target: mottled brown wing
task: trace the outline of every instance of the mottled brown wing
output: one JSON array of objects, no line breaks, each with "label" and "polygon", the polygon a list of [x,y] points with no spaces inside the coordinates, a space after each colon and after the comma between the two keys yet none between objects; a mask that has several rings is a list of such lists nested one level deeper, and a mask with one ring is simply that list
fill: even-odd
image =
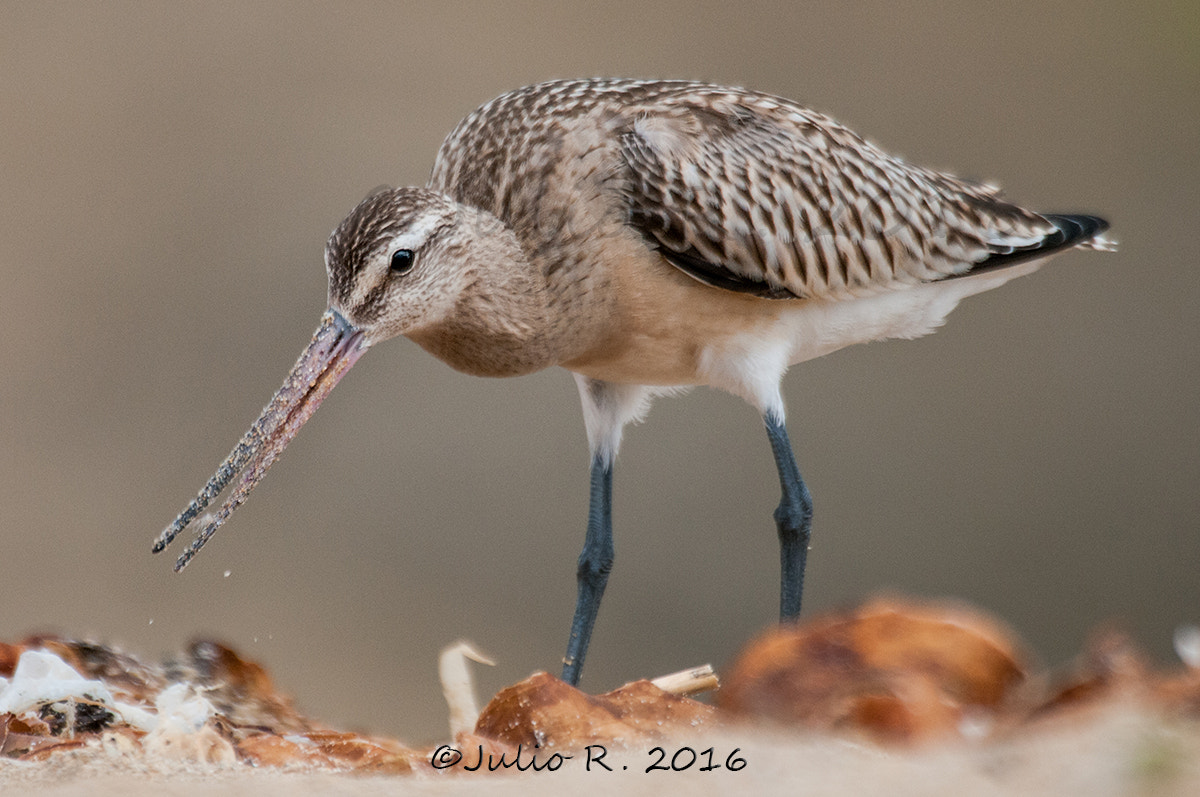
[{"label": "mottled brown wing", "polygon": [[871,293],[897,283],[925,282],[960,275],[992,257],[1042,249],[1060,230],[1051,220],[998,200],[995,188],[971,184],[894,159],[829,118],[775,98],[723,89],[674,98],[638,115],[622,134],[621,150],[629,170],[627,186],[628,218],[672,263],[700,281],[719,287],[774,298],[798,298]]}]

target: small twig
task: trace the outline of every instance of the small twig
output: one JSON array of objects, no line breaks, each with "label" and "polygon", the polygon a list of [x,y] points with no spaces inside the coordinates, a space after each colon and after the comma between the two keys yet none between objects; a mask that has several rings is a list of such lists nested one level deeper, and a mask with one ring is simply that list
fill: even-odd
[{"label": "small twig", "polygon": [[682,696],[687,696],[701,693],[719,688],[719,681],[711,665],[707,664],[655,678],[650,682],[661,689],[670,693]]},{"label": "small twig", "polygon": [[444,696],[449,708],[449,722],[452,739],[461,732],[473,732],[480,711],[476,698],[473,681],[467,659],[494,667],[494,662],[477,651],[465,639],[459,641],[443,649],[439,658],[439,677],[441,681]]}]

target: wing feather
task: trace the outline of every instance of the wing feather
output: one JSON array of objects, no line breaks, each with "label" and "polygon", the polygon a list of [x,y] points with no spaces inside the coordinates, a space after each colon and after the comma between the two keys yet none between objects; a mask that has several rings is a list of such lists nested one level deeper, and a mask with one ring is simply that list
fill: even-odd
[{"label": "wing feather", "polygon": [[829,118],[775,97],[734,89],[684,83],[675,93],[661,93],[640,109],[620,137],[621,154],[629,171],[625,189],[629,221],[675,266],[708,285],[773,298],[803,298],[876,292],[901,283],[924,282],[964,275],[986,262],[991,266],[1042,255],[1099,234],[1100,228],[1083,225],[1068,236],[1057,221],[1002,201],[996,189],[911,165],[888,155]]}]

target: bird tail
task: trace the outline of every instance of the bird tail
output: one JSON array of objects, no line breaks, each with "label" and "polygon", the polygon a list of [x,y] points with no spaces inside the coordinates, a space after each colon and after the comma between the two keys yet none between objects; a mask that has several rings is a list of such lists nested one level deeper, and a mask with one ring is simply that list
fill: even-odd
[{"label": "bird tail", "polygon": [[1054,224],[1062,237],[1062,241],[1051,241],[1055,236],[1050,236],[1047,241],[1050,249],[1073,247],[1099,251],[1116,251],[1117,242],[1102,235],[1109,227],[1109,223],[1104,219],[1094,216],[1078,214],[1043,214],[1043,216]]},{"label": "bird tail", "polygon": [[1110,227],[1107,221],[1099,217],[1081,214],[1038,214],[1057,228],[1042,237],[1022,240],[1016,243],[997,240],[990,244],[991,254],[976,263],[967,271],[957,276],[971,276],[1035,260],[1040,260],[1071,248],[1079,248],[1103,251],[1116,251],[1116,242],[1102,235]]}]

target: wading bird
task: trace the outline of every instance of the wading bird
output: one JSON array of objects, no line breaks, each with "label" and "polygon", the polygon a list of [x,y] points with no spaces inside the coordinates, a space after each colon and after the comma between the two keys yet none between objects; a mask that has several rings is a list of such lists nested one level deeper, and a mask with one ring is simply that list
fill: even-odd
[{"label": "wading bird", "polygon": [[[1001,200],[997,189],[904,163],[829,118],[776,96],[694,82],[596,79],[550,82],[507,93],[466,116],[441,145],[427,186],[380,190],[364,199],[333,232],[325,249],[329,305],[312,340],[275,396],[212,478],[154,544],[157,553],[198,517],[201,530],[175,564],[181,570],[246,496],[335,384],[370,346],[402,334],[461,372],[483,376],[518,376],[556,365],[572,372],[578,384],[591,455],[590,502],[584,546],[577,565],[578,594],[562,678],[576,685],[613,558],[611,502],[613,464],[625,425],[644,414],[652,397],[681,386],[709,385],[742,397],[762,414],[783,494],[774,516],[781,547],[781,619],[799,615],[812,508],[787,435],[779,382],[789,366],[858,342],[922,336],[937,327],[960,300],[1034,271],[1048,256],[1073,248],[1109,249],[1104,220],[1089,215],[1037,214]],[[201,513],[240,473],[240,478],[217,513]]]}]

